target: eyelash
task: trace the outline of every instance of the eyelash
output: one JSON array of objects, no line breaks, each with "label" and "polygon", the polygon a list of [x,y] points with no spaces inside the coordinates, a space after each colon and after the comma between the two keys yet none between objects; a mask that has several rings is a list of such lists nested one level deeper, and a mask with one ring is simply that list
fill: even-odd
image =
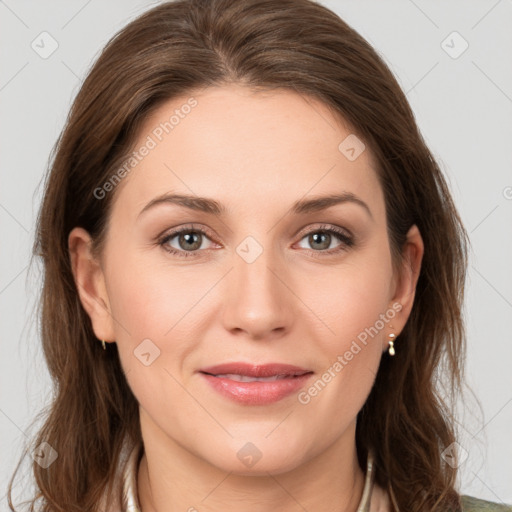
[{"label": "eyelash", "polygon": [[[316,257],[328,256],[346,250],[354,245],[354,241],[352,237],[348,235],[342,230],[334,226],[322,225],[321,226],[305,233],[301,236],[300,240],[312,234],[319,233],[325,233],[334,235],[341,243],[337,248],[326,250],[307,250]],[[180,257],[195,257],[200,250],[190,251],[178,250],[170,247],[166,244],[178,235],[185,233],[196,233],[204,235],[208,238],[212,238],[207,231],[200,228],[195,228],[192,224],[191,226],[179,229],[166,234],[162,237],[158,239],[158,245],[171,254]]]}]

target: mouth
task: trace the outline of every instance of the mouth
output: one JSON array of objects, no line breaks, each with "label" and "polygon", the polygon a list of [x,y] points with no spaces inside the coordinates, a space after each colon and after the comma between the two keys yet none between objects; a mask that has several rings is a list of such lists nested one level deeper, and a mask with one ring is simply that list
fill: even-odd
[{"label": "mouth", "polygon": [[293,365],[278,363],[271,363],[260,365],[242,362],[232,362],[208,367],[201,369],[200,372],[215,376],[222,376],[227,378],[244,377],[259,379],[270,379],[274,380],[282,378],[289,378],[303,375],[313,371]]},{"label": "mouth", "polygon": [[298,377],[303,374],[291,375],[276,375],[268,377],[253,377],[245,375],[235,374],[211,374],[204,372],[205,374],[220,378],[226,378],[234,381],[241,382],[271,382],[288,378],[294,378]]},{"label": "mouth", "polygon": [[311,376],[314,371],[287,364],[274,363],[262,365],[257,365],[246,363],[238,362],[236,363],[229,363],[201,369],[199,372],[216,392],[232,400],[247,405],[263,405],[272,403],[280,400],[299,390]]}]

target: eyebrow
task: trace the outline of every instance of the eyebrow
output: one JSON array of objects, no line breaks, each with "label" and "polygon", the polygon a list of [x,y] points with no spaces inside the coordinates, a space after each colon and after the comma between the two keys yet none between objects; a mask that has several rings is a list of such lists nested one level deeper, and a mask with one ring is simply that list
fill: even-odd
[{"label": "eyebrow", "polygon": [[[146,204],[139,214],[138,217],[150,209],[158,205],[165,204],[172,204],[184,207],[192,210],[220,216],[226,213],[226,209],[224,205],[210,198],[181,194],[164,194],[155,198]],[[366,203],[352,193],[348,192],[343,193],[298,200],[292,206],[290,210],[294,214],[305,214],[323,210],[338,204],[351,203],[361,206],[373,220],[373,216],[370,209]]]}]

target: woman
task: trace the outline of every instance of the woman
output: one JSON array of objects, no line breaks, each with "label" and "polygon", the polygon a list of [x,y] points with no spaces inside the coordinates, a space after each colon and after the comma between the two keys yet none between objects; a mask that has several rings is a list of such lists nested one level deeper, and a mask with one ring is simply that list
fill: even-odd
[{"label": "woman", "polygon": [[[368,43],[329,10],[309,0],[182,0],[158,6],[131,23],[109,42],[82,86],[57,147],[39,217],[35,252],[44,259],[45,277],[42,301],[42,341],[49,369],[57,383],[55,401],[35,443],[34,471],[43,511],[113,510],[153,512],[184,510],[287,510],[406,511],[506,510],[510,508],[456,493],[457,446],[449,404],[461,384],[464,331],[461,315],[466,266],[467,237],[443,177],[417,129],[411,109],[392,74]],[[445,370],[444,388],[435,378],[440,367]]]}]

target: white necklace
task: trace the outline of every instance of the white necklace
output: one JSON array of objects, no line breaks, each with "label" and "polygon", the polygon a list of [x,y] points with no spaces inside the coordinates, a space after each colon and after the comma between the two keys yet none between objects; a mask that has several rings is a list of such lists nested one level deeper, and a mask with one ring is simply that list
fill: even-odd
[{"label": "white necklace", "polygon": [[[139,458],[141,447],[140,445],[132,449],[127,458],[127,464],[124,470],[122,486],[123,486],[122,506],[121,510],[124,512],[140,512],[140,505],[138,501],[137,490],[137,464]],[[374,460],[373,453],[369,451],[367,457],[367,466],[364,486],[361,499],[356,512],[370,512],[370,507],[375,475],[374,472]]]},{"label": "white necklace", "polygon": [[369,451],[367,457],[367,467],[364,486],[362,495],[361,500],[357,509],[357,512],[370,512],[371,497],[374,485],[374,459],[373,455],[371,451]]}]

